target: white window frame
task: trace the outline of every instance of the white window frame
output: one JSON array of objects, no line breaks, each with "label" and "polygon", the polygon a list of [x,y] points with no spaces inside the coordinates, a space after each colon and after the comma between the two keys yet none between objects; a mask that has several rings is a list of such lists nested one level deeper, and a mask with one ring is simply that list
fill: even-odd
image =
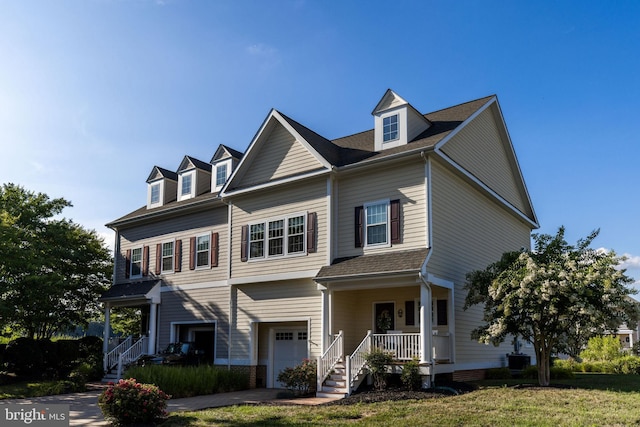
[{"label": "white window frame", "polygon": [[[196,269],[205,269],[210,268],[211,262],[211,233],[203,233],[195,236],[195,246],[196,244],[195,253],[195,261],[194,259]],[[208,243],[208,247],[206,251],[207,254],[206,259],[206,264],[198,265],[198,254],[205,251],[198,250],[198,239],[207,237]]]},{"label": "white window frame", "polygon": [[[178,180],[178,200],[184,200],[195,197],[196,181],[196,173],[195,169],[180,173]],[[190,192],[183,194],[182,189],[183,191],[183,180],[185,176],[190,176],[191,181],[191,185]]]},{"label": "white window frame", "polygon": [[[385,199],[376,201],[365,203],[363,207],[364,209],[363,216],[364,216],[363,220],[364,248],[385,248],[391,246],[390,206],[390,199]],[[386,211],[386,242],[376,243],[370,243],[368,229],[370,225],[368,222],[368,209],[374,206],[385,205]],[[383,223],[370,224],[373,225],[379,225]]]},{"label": "white window frame", "polygon": [[[382,140],[383,144],[390,143],[400,139],[400,116],[398,112],[393,114],[387,115],[382,117]],[[385,120],[389,120],[395,117],[395,122],[396,128],[395,133],[396,133],[395,137],[387,139],[385,137],[389,132],[385,132]]]},{"label": "white window frame", "polygon": [[[268,218],[262,221],[256,221],[248,224],[248,239],[247,256],[249,261],[254,261],[287,257],[303,256],[307,254],[307,216],[307,212],[300,212],[284,216]],[[289,245],[289,219],[302,217],[302,240],[302,251],[296,252],[289,252]],[[283,249],[281,254],[269,255],[269,241],[276,239],[269,237],[269,224],[278,221],[283,221],[283,231],[282,236],[277,238],[282,239]],[[252,226],[263,225],[263,235],[262,239],[256,240],[251,240],[251,234]],[[263,251],[261,256],[251,256],[251,243],[262,242]]]},{"label": "white window frame", "polygon": [[[160,258],[161,268],[161,274],[167,274],[174,273],[175,269],[175,240],[165,241],[161,242],[160,250],[161,250]],[[165,244],[171,244],[171,256],[167,255],[165,256],[164,252],[164,248]],[[171,269],[164,269],[164,262],[165,258],[170,258],[171,262]]]},{"label": "white window frame", "polygon": [[[131,257],[129,263],[129,269],[130,269],[129,273],[129,277],[132,278],[138,278],[142,277],[143,273],[144,254],[144,250],[143,246],[141,246],[137,247],[131,248]],[[139,270],[139,274],[133,274],[134,258],[134,252],[137,250],[141,251],[140,252],[140,257],[139,261],[136,261],[135,264],[139,263],[140,267]]]},{"label": "white window frame", "polygon": [[[164,180],[157,180],[159,181],[154,181],[148,184],[148,188],[147,207],[150,208],[158,207],[163,205],[164,185]],[[152,202],[152,190],[154,186],[158,186],[158,192],[159,197],[157,202]]]},{"label": "white window frame", "polygon": [[[224,185],[229,178],[231,174],[232,168],[232,159],[228,159],[214,164],[212,168],[212,183],[211,187],[213,191],[219,191]],[[226,166],[226,177],[225,181],[221,184],[217,184],[217,175],[218,167],[222,166]]]}]

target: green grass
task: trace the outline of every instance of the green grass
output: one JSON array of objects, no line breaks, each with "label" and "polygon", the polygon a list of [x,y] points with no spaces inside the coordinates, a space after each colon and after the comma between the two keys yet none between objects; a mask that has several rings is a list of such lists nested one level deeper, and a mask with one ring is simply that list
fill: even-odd
[{"label": "green grass", "polygon": [[434,399],[358,404],[347,406],[238,406],[202,411],[172,414],[162,427],[179,426],[294,426],[303,425],[308,426],[375,425],[497,426],[575,426],[640,425],[640,412],[637,408],[640,401],[640,375],[577,374],[575,379],[551,382],[576,388],[510,387],[516,384],[531,383],[531,380],[494,380],[477,382],[479,389],[473,392],[457,396]]}]

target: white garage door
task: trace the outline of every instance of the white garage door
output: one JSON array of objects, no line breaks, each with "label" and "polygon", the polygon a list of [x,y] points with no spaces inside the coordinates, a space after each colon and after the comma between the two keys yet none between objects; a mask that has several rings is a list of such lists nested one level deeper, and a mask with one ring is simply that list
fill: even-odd
[{"label": "white garage door", "polygon": [[302,363],[302,360],[308,357],[307,334],[307,329],[277,329],[275,333],[273,345],[274,350],[273,357],[273,383],[275,388],[280,388],[285,386],[277,381],[278,374],[286,367],[294,367]]}]

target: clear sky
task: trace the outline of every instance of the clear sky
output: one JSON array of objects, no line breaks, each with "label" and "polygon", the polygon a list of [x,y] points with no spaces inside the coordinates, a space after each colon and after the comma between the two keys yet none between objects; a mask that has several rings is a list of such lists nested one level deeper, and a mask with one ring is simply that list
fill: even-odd
[{"label": "clear sky", "polygon": [[497,94],[541,227],[537,232],[553,234],[564,224],[570,244],[599,227],[601,232],[594,245],[628,255],[628,274],[640,282],[639,183],[640,131],[640,1],[382,1],[276,0],[272,1],[106,0],[0,0],[0,183],[14,182],[34,191],[68,199],[74,204],[64,215],[104,236],[113,247],[113,235],[104,224],[146,204],[146,180],[154,164],[175,171],[185,154],[208,162],[221,142],[244,152],[272,106],[330,139],[373,128],[371,112],[388,87],[425,113],[493,94]]}]

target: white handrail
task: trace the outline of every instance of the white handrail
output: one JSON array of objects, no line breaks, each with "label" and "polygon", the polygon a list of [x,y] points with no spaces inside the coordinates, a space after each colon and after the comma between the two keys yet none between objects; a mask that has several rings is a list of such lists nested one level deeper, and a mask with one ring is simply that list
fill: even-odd
[{"label": "white handrail", "polygon": [[348,391],[350,395],[355,385],[355,381],[361,372],[366,363],[364,355],[370,351],[371,347],[371,341],[372,333],[369,329],[366,336],[351,356],[347,356],[349,368],[347,372],[348,378]]},{"label": "white handrail", "polygon": [[420,333],[389,333],[387,334],[376,334],[372,335],[373,347],[391,353],[395,360],[406,361],[416,358],[420,358]]},{"label": "white handrail", "polygon": [[141,356],[147,354],[148,346],[148,337],[143,336],[135,343],[125,351],[120,354],[118,359],[117,380],[121,379],[123,367],[136,360]]},{"label": "white handrail", "polygon": [[344,355],[343,346],[343,331],[341,330],[327,349],[318,359],[318,391],[325,379],[329,376],[331,371]]},{"label": "white handrail", "polygon": [[127,350],[131,345],[132,341],[132,337],[130,334],[124,341],[119,344],[109,352],[105,354],[104,358],[103,367],[105,372],[114,367],[118,364],[118,359],[121,353]]}]

